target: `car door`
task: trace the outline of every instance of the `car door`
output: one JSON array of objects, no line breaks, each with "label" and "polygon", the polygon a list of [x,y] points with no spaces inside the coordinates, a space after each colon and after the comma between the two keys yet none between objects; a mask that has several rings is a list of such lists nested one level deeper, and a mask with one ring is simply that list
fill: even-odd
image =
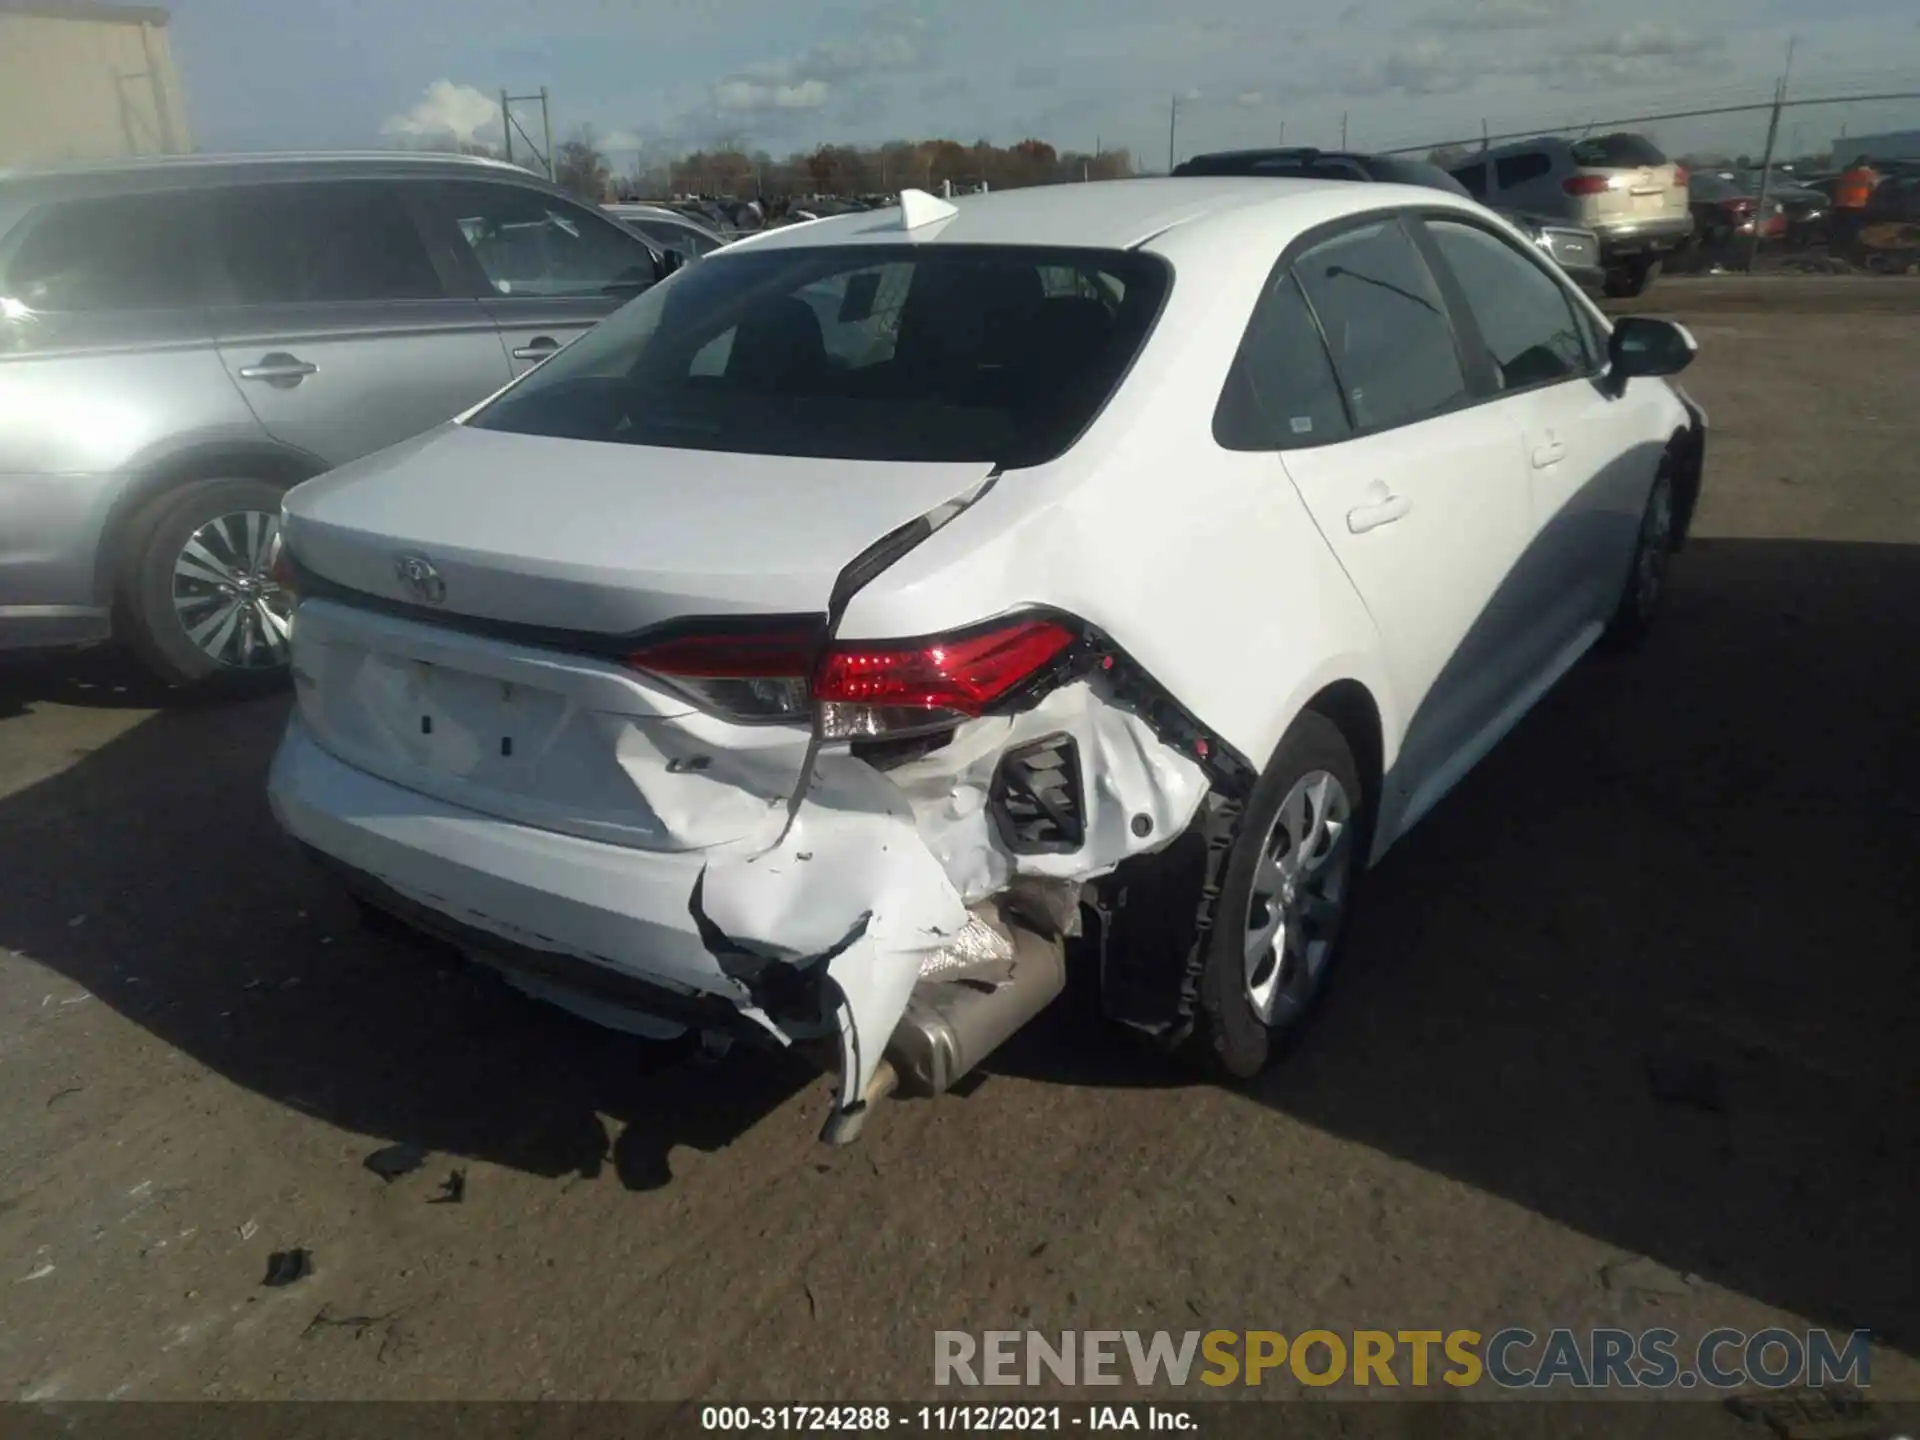
[{"label": "car door", "polygon": [[448,244],[459,252],[495,325],[516,376],[544,360],[659,278],[658,262],[647,243],[604,214],[541,189],[502,179],[440,181],[429,187],[435,218]]},{"label": "car door", "polygon": [[431,255],[398,181],[307,180],[222,188],[209,193],[222,293],[211,314],[222,361],[265,431],[333,467],[400,441],[456,416],[506,383],[510,375],[490,317],[477,300],[456,293],[465,286]]},{"label": "car door", "polygon": [[1648,491],[1660,461],[1663,446],[1650,436],[1636,437],[1633,400],[1614,400],[1600,384],[1603,361],[1591,322],[1547,264],[1473,218],[1429,216],[1421,223],[1443,275],[1455,284],[1465,330],[1493,367],[1498,394],[1488,407],[1514,424],[1526,456],[1532,537],[1513,579],[1526,629],[1521,639],[1526,670],[1540,683],[1549,683],[1598,636],[1619,595]]},{"label": "car door", "polygon": [[1483,407],[1436,282],[1401,220],[1373,218],[1320,240],[1300,255],[1270,300],[1286,333],[1323,341],[1338,387],[1340,409],[1286,413],[1284,468],[1376,623],[1404,733],[1386,807],[1409,825],[1477,759],[1516,688],[1511,641],[1521,622],[1506,587],[1529,528],[1526,476],[1519,437],[1509,421]]}]

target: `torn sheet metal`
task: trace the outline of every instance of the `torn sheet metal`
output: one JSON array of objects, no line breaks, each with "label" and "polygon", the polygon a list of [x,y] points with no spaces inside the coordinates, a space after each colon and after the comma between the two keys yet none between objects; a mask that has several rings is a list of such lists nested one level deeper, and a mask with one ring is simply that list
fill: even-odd
[{"label": "torn sheet metal", "polygon": [[[701,904],[704,917],[741,948],[794,962],[826,957],[826,976],[838,992],[835,1017],[842,1051],[840,1107],[847,1110],[865,1094],[927,958],[940,953],[962,934],[972,919],[941,866],[918,837],[909,811],[875,771],[865,780],[848,772],[816,792],[834,805],[809,799],[779,845],[750,859],[715,861],[704,870]],[[845,804],[862,795],[878,804],[866,809]]]},{"label": "torn sheet metal", "polygon": [[[1025,881],[1061,881],[1071,903],[1078,883],[1107,874],[1129,857],[1166,846],[1187,827],[1209,786],[1201,767],[1160,742],[1143,720],[1103,698],[1094,682],[1079,682],[1054,691],[1025,713],[968,722],[948,745],[915,761],[883,771],[843,749],[822,751],[784,837],[752,858],[715,858],[705,867],[697,901],[703,920],[743,951],[794,964],[824,963],[830,1014],[822,1018],[839,1033],[841,1068],[840,1110],[847,1112],[863,1101],[917,984],[983,976],[990,985],[1004,978],[1014,954],[1010,937],[967,908]],[[1015,854],[1003,844],[988,813],[988,795],[1001,757],[1013,746],[1061,732],[1074,737],[1083,770],[1084,844],[1068,853]]]},{"label": "torn sheet metal", "polygon": [[[1209,785],[1197,763],[1164,745],[1142,719],[1104,699],[1090,680],[1056,689],[1030,710],[1013,716],[985,718],[962,725],[951,745],[887,772],[886,778],[908,799],[921,837],[969,904],[1005,890],[1017,874],[1079,880],[1098,879],[1132,856],[1162,848],[1186,829]],[[987,812],[989,790],[1000,759],[1009,748],[1056,733],[1074,737],[1083,771],[1086,843],[1070,853],[1013,855],[1000,841]]]}]

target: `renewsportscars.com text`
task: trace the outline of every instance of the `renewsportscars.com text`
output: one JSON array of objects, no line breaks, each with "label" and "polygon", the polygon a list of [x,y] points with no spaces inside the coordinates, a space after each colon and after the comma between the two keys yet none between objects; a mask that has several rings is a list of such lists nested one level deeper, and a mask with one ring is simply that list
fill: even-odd
[{"label": "renewsportscars.com text", "polygon": [[1554,1329],[1545,1334],[1513,1326],[1485,1334],[1475,1330],[1237,1331],[935,1331],[934,1380],[938,1386],[1108,1385],[1225,1387],[1294,1382],[1314,1388],[1347,1383],[1364,1388],[1495,1385],[1506,1389],[1730,1389],[1871,1384],[1871,1334],[1862,1332],[1715,1329],[1688,1346],[1674,1330]]}]

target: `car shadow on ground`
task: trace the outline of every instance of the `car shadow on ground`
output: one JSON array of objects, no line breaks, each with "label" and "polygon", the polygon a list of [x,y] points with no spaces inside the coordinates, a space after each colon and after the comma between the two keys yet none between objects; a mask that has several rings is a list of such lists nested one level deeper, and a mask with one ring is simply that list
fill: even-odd
[{"label": "car shadow on ground", "polygon": [[[0,799],[0,872],[8,875],[0,943],[51,968],[172,1046],[235,1082],[341,1127],[547,1175],[596,1175],[608,1164],[634,1189],[667,1184],[671,1148],[720,1149],[817,1073],[782,1056],[709,1069],[686,1064],[686,1049],[610,1032],[530,1000],[440,947],[367,932],[344,895],[280,834],[265,805],[265,776],[287,712],[284,696],[237,704],[164,710],[45,782]],[[0,716],[41,701],[120,708],[156,698],[117,656],[94,651],[0,671]],[[611,1145],[601,1115],[626,1122]]]},{"label": "car shadow on ground", "polygon": [[[1911,1209],[1920,1188],[1920,1022],[1912,976],[1920,939],[1920,547],[1697,540],[1680,562],[1663,625],[1637,658],[1588,660],[1375,872],[1331,1003],[1294,1057],[1246,1090],[1253,1101],[1490,1192],[1618,1246],[1829,1324],[1870,1327],[1888,1344],[1918,1346]],[[9,877],[0,943],[34,958],[228,1079],[342,1127],[553,1176],[613,1168],[629,1186],[665,1184],[670,1147],[720,1148],[810,1081],[810,1071],[779,1056],[700,1071],[671,1050],[599,1030],[522,999],[486,975],[357,929],[350,906],[276,832],[262,790],[286,702],[160,714],[47,781],[0,800],[0,866]],[[1192,1077],[1058,1008],[992,1058],[990,1073],[1111,1086],[1191,1084]],[[626,1122],[612,1147],[601,1115]]]},{"label": "car shadow on ground", "polygon": [[[1512,1201],[1626,1250],[1833,1326],[1871,1328],[1881,1342],[1920,1352],[1914,1205],[1920,1191],[1920,664],[1920,547],[1700,539],[1679,559],[1663,622],[1639,655],[1587,659],[1371,876],[1329,1004],[1290,1060],[1246,1088],[1257,1103]],[[995,1059],[1003,1070],[1082,1083],[1167,1083],[1161,1066],[1130,1072],[1123,1047],[1057,1015]]]}]

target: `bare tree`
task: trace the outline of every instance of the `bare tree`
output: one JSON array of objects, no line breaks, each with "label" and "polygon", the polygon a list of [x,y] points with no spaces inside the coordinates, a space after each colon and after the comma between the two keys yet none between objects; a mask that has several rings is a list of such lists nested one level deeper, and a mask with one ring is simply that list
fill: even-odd
[{"label": "bare tree", "polygon": [[584,199],[598,203],[607,197],[611,178],[609,162],[599,147],[597,133],[591,125],[583,125],[559,146],[555,167],[555,180],[563,187]]}]

